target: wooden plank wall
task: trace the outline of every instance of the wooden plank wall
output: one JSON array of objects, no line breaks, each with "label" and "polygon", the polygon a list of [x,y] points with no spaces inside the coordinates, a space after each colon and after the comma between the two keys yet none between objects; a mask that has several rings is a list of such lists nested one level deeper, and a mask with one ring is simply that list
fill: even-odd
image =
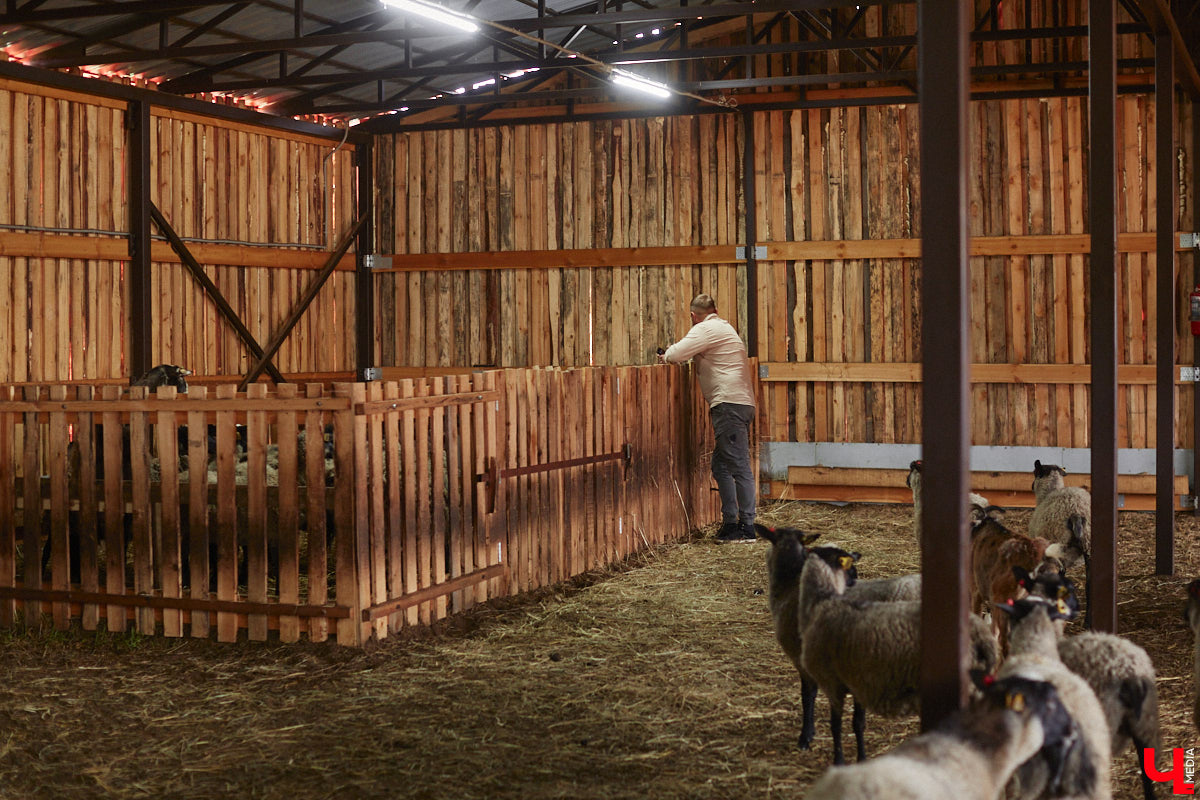
[{"label": "wooden plank wall", "polygon": [[[124,278],[127,151],[124,104],[96,97],[6,81],[0,84],[0,256],[0,382],[126,379],[124,338],[128,291]],[[208,272],[259,341],[265,342],[307,284],[314,263],[354,221],[353,146],[331,155],[337,143],[299,135],[266,134],[261,129],[155,108],[152,134],[153,200],[188,243],[271,245],[268,266],[208,263]],[[248,367],[245,349],[177,260],[152,265],[153,362],[183,364],[201,375],[238,374]],[[353,273],[336,272],[275,361],[284,372],[328,372],[354,369],[353,336],[329,336],[329,330],[353,331]],[[39,258],[46,251],[79,253],[78,258]],[[304,255],[302,266],[288,259]],[[113,258],[96,258],[97,249]]]},{"label": "wooden plank wall", "polygon": [[572,268],[488,269],[487,252],[737,244],[745,234],[740,191],[741,129],[735,116],[707,116],[541,125],[402,134],[377,140],[378,248],[385,253],[480,253],[480,270],[394,272],[376,278],[381,363],[387,366],[649,364],[656,347],[676,340],[688,329],[687,304],[701,290],[714,295],[723,313],[735,324],[745,319],[744,269],[734,264]]},{"label": "wooden plank wall", "polygon": [[[758,168],[760,238],[775,240],[901,239],[919,236],[916,109],[910,106],[766,113],[755,122],[763,137]],[[813,362],[831,367],[847,363],[911,364],[920,361],[919,338],[922,325],[937,325],[937,316],[918,308],[919,260],[911,258],[837,259],[759,263],[760,352],[768,363]],[[977,102],[971,108],[970,228],[973,236],[1004,237],[1086,233],[1086,103],[1079,98]],[[970,264],[971,362],[979,364],[1086,364],[1088,359],[1087,255],[1039,253],[974,257]],[[835,380],[773,383],[764,392],[765,439],[858,442],[919,442],[919,384]],[[1087,383],[1072,381],[1059,384],[973,384],[972,436],[975,444],[1087,447]],[[1154,212],[1153,96],[1125,96],[1117,103],[1121,233],[1151,232]],[[1124,253],[1119,263],[1121,364],[1144,365],[1155,363],[1155,258],[1153,252]],[[1133,383],[1120,389],[1119,440],[1122,447],[1154,446],[1153,386]],[[1190,388],[1180,388],[1177,443],[1191,442]],[[1177,170],[1190,159],[1190,113],[1179,114]],[[1181,321],[1177,336],[1177,364],[1192,361],[1192,338]],[[1180,206],[1189,219],[1191,202],[1181,173]],[[1180,313],[1190,287],[1176,281]],[[1018,237],[1010,242],[1017,253],[1024,250]],[[786,318],[786,331],[774,322]]]}]

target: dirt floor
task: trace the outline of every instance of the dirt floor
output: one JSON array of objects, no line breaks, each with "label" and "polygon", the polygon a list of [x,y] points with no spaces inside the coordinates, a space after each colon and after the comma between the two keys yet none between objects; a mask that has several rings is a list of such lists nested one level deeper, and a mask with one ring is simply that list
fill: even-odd
[{"label": "dirt floor", "polygon": [[[102,634],[0,634],[0,798],[608,798],[689,798],[798,797],[830,762],[827,705],[820,698],[815,749],[799,752],[799,682],[774,641],[765,595],[765,543],[718,545],[710,538],[698,538],[641,556],[632,564],[528,598],[477,610],[439,631],[358,651],[323,645],[229,645]],[[1147,649],[1158,668],[1164,747],[1192,747],[1200,738],[1191,725],[1192,637],[1181,618],[1186,581],[1200,573],[1196,518],[1178,516],[1177,577],[1160,579],[1153,574],[1153,515],[1125,513],[1120,518],[1120,615],[1122,630]],[[864,554],[858,568],[863,578],[915,571],[918,561],[909,507],[786,503],[763,510],[764,522],[800,526]],[[916,719],[868,719],[868,753],[880,753],[916,732]],[[1141,798],[1134,758],[1124,753],[1114,763],[1114,797]],[[1008,524],[1023,531],[1029,512],[1013,511]]]}]

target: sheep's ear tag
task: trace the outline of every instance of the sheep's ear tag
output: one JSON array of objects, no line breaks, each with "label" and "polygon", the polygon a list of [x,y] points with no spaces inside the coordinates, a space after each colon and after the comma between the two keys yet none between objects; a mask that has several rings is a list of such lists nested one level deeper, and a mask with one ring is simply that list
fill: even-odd
[{"label": "sheep's ear tag", "polygon": [[1069,588],[1065,585],[1060,585],[1058,589],[1057,595],[1060,601],[1066,599],[1069,595]]},{"label": "sheep's ear tag", "polygon": [[1025,702],[1023,694],[1019,692],[1012,692],[1007,694],[1005,699],[1007,708],[1015,712],[1020,713],[1025,710]]},{"label": "sheep's ear tag", "polygon": [[839,560],[841,567],[845,571],[849,571],[853,567],[854,563],[854,559],[850,556],[842,556]]},{"label": "sheep's ear tag", "polygon": [[1058,613],[1065,617],[1069,616],[1069,609],[1065,601],[1060,598],[1057,602],[1056,606]]},{"label": "sheep's ear tag", "polygon": [[995,676],[991,674],[987,674],[982,678],[982,682],[984,687],[989,687],[993,686],[996,680]]}]

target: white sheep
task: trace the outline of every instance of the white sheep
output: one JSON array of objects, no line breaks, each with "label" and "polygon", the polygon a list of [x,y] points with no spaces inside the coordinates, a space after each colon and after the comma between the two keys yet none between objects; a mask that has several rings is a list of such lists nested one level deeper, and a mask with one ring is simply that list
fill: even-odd
[{"label": "white sheep", "polygon": [[[1090,558],[1090,530],[1091,498],[1087,491],[1079,487],[1067,487],[1064,482],[1066,471],[1058,465],[1045,465],[1035,459],[1033,489],[1036,499],[1036,505],[1029,522],[1029,536],[1046,538],[1052,546],[1048,553],[1060,559],[1065,568],[1069,569],[1080,560]],[[1073,517],[1079,517],[1074,532],[1069,525],[1069,520]]]},{"label": "white sheep", "polygon": [[1009,797],[1018,800],[1031,800],[1042,797],[1085,798],[1104,800],[1111,798],[1110,771],[1110,733],[1104,710],[1092,688],[1061,661],[1058,651],[1056,620],[1072,618],[1079,607],[1073,595],[1052,601],[1040,596],[1029,596],[996,607],[1010,616],[1010,654],[997,673],[998,679],[1018,676],[1052,683],[1077,726],[1077,735],[1067,738],[1057,747],[1045,748],[1019,767],[1010,786]]},{"label": "white sheep", "polygon": [[[844,596],[857,556],[837,548],[813,547],[801,573],[798,607],[802,642],[801,666],[829,698],[835,764],[845,763],[841,741],[841,724],[845,695],[850,692],[854,699],[853,727],[856,737],[858,760],[864,760],[865,711],[869,710],[890,717],[917,711],[920,667],[920,602],[860,602]],[[974,616],[970,626],[972,666],[991,672],[997,660],[997,644],[988,627]]]},{"label": "white sheep", "polygon": [[[785,654],[798,671],[801,681],[802,718],[799,748],[808,750],[815,734],[814,705],[817,689],[815,681],[803,670],[800,660],[802,651],[801,622],[798,611],[800,574],[808,554],[808,548],[820,535],[791,528],[772,528],[755,523],[756,533],[772,545],[767,555],[768,597],[776,638]],[[921,579],[919,574],[854,582],[846,591],[847,598],[860,601],[875,601],[920,600]]]},{"label": "white sheep", "polygon": [[1185,617],[1194,634],[1194,681],[1193,724],[1200,731],[1200,579],[1196,579],[1189,584]]},{"label": "white sheep", "polygon": [[[922,471],[923,462],[919,460],[910,462],[910,470],[905,482],[912,492],[914,506],[913,527],[914,533],[919,539],[921,535],[921,493]],[[987,515],[989,509],[995,509],[999,511],[997,507],[991,506],[986,498],[971,491],[968,495],[968,505],[967,509],[970,520],[974,524]]]},{"label": "white sheep", "polygon": [[1056,747],[1063,736],[1071,735],[1072,723],[1052,684],[1016,677],[1000,680],[975,679],[981,697],[965,711],[949,716],[933,730],[905,742],[889,752],[856,765],[831,767],[811,788],[806,796],[816,800],[997,800],[1015,769],[1045,746]]},{"label": "white sheep", "polygon": [[[1145,749],[1159,747],[1159,719],[1156,674],[1152,661],[1144,649],[1127,639],[1107,633],[1087,632],[1062,639],[1059,628],[1058,654],[1063,663],[1091,686],[1103,708],[1111,737],[1111,754],[1115,755],[1132,744],[1136,759],[1140,764]],[[1074,591],[1072,581],[1061,574],[1045,573],[1034,576],[1014,570],[1017,581],[1030,593],[1053,600],[1070,597]],[[1144,797],[1150,800],[1154,797],[1153,782],[1143,770],[1141,775]]]}]

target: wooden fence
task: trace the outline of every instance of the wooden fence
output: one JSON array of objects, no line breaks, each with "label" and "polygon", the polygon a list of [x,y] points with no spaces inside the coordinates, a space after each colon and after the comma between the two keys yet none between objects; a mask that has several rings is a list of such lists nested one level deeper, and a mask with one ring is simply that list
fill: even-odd
[{"label": "wooden fence", "polygon": [[110,386],[2,387],[0,397],[0,626],[40,624],[46,612],[60,629],[79,619],[84,629],[126,630],[182,636],[264,640],[273,629],[285,643],[306,637],[355,645],[411,625],[425,625],[484,600],[556,583],[681,535],[720,516],[708,475],[711,434],[704,403],[687,368],[680,367],[507,370],[376,383],[296,386],[194,388],[187,394]]}]

